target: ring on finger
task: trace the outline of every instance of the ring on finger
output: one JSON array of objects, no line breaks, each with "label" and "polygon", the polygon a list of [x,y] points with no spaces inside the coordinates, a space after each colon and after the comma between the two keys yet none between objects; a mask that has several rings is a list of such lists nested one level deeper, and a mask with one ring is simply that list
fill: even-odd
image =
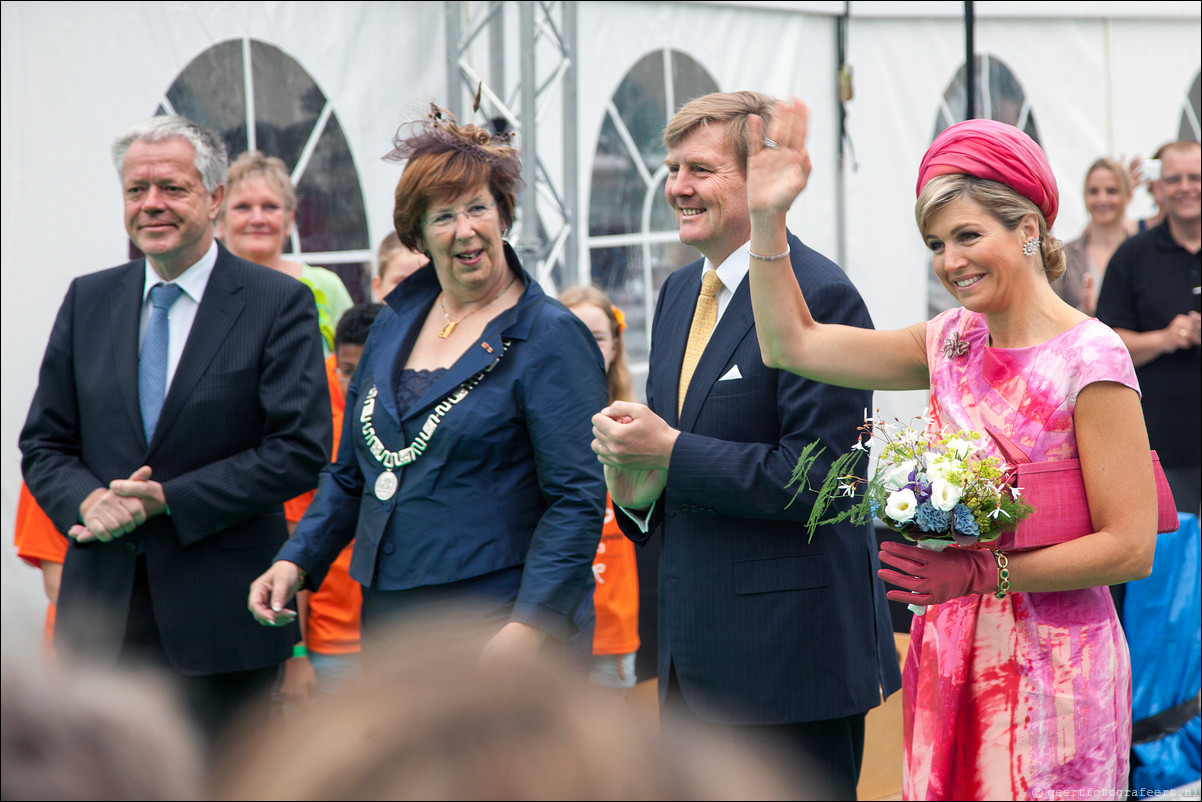
[{"label": "ring on finger", "polygon": [[764,148],[769,149],[777,149],[781,146],[777,142],[767,137],[763,137],[763,144]]}]

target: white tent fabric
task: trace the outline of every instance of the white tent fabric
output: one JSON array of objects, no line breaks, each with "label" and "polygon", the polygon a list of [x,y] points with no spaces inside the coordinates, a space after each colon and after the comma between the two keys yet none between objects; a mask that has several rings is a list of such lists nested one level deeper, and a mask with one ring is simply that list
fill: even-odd
[{"label": "white tent fabric", "polygon": [[[273,44],[303,65],[336,110],[360,177],[370,239],[377,243],[391,227],[392,191],[400,169],[379,161],[408,103],[419,98],[444,98],[446,91],[445,3],[302,2],[50,3],[4,3],[2,12],[3,398],[0,414],[0,530],[10,543],[20,476],[17,442],[55,311],[72,277],[124,261],[127,247],[109,144],[118,131],[154,112],[173,79],[197,54],[227,39],[252,38]],[[927,256],[911,222],[916,164],[931,138],[942,96],[964,60],[963,3],[743,3],[612,2],[579,4],[578,117],[581,196],[586,204],[593,159],[607,103],[632,66],[648,53],[670,47],[705,65],[722,90],[755,89],[779,96],[798,95],[812,107],[811,147],[816,165],[810,187],[790,214],[790,227],[811,245],[839,259],[863,293],[878,328],[903,326],[925,317]],[[1099,155],[1144,155],[1176,135],[1202,53],[1202,14],[1196,2],[1093,3],[976,3],[976,49],[1006,63],[1029,101],[1045,149],[1061,183],[1063,209],[1055,234],[1074,238],[1086,220],[1080,189],[1086,164]],[[9,546],[3,559],[4,630],[35,627],[43,606],[37,573],[20,567]],[[841,169],[837,161],[837,16],[850,7],[846,59],[854,68],[854,97],[847,105],[847,129],[855,155]],[[924,394],[878,394],[878,406],[905,417],[922,411]],[[1142,194],[1132,213],[1148,211]]]}]

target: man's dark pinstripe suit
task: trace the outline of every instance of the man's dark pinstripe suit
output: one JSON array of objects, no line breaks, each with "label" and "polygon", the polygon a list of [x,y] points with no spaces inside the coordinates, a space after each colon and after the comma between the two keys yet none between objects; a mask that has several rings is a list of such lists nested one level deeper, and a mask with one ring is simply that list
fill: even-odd
[{"label": "man's dark pinstripe suit", "polygon": [[246,609],[247,587],[267,566],[288,535],[281,503],[314,486],[332,441],[327,384],[313,297],[303,284],[283,274],[237,258],[219,245],[218,257],[200,303],[152,441],[146,442],[138,407],[138,340],[145,267],[142,259],[73,280],[58,314],[40,371],[38,387],[21,437],[24,476],[40,505],[63,533],[78,522],[81,501],[91,492],[148,464],[162,486],[169,510],[113,542],[72,543],[67,556],[58,603],[55,645],[82,651],[90,665],[112,663],[120,657],[138,556],[143,555],[154,619],[167,661],[182,675],[209,675],[260,669],[283,662],[298,638],[296,628],[271,629],[258,626]]},{"label": "man's dark pinstripe suit", "polygon": [[[672,451],[666,488],[655,504],[645,533],[626,514],[617,515],[624,532],[636,542],[663,537],[659,561],[658,672],[661,702],[676,697],[696,718],[721,725],[779,727],[862,715],[900,687],[900,676],[872,527],[845,522],[820,528],[809,542],[805,526],[812,493],[789,505],[795,490],[785,489],[800,451],[815,440],[826,448],[814,470],[820,481],[831,461],[854,443],[872,394],[823,384],[764,366],[756,333],[747,276],[738,284],[698,363],[678,420],[676,411],[680,368],[702,279],[703,260],[671,273],[660,291],[653,326],[647,394],[649,408],[681,432]],[[793,270],[817,319],[863,327],[873,326],[860,295],[840,268],[789,234]]]}]

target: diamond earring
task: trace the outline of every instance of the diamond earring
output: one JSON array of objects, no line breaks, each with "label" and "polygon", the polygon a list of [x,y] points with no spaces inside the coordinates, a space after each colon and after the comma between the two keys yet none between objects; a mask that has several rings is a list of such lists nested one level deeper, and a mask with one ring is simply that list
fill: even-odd
[{"label": "diamond earring", "polygon": [[1038,253],[1040,245],[1040,240],[1037,238],[1032,238],[1022,245],[1022,250],[1025,256],[1033,256]]}]

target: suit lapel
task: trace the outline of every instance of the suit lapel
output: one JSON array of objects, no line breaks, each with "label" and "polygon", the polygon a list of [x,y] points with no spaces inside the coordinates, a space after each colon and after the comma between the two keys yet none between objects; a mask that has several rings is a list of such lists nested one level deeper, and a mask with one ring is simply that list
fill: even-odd
[{"label": "suit lapel", "polygon": [[219,249],[219,256],[205,289],[178,365],[165,399],[157,428],[151,446],[155,447],[186,405],[197,383],[205,373],[224,340],[229,336],[244,307],[244,301],[239,297],[242,289],[241,280],[234,275],[230,265],[231,256]]},{"label": "suit lapel", "polygon": [[[400,420],[394,391],[397,353],[408,353],[440,289],[434,271],[424,269],[406,280],[413,283],[408,294],[390,303],[397,314],[379,325],[379,336],[373,327],[373,349],[371,359],[372,375],[378,391],[378,397],[386,412],[396,421]],[[545,297],[533,278],[520,267],[515,255],[507,245],[505,251],[510,269],[521,276],[525,287],[521,299],[496,324],[486,327],[480,343],[473,344],[430,388],[407,409],[404,418],[410,420],[424,413],[437,402],[448,396],[462,383],[485,368],[501,355],[503,338],[527,339],[529,327],[524,312],[529,306],[542,302]]]},{"label": "suit lapel", "polygon": [[[393,370],[398,351],[407,338],[412,336],[412,325],[406,326],[398,315],[388,315],[386,319],[378,321],[371,331],[372,348],[370,362],[370,374],[377,389],[377,406],[381,406],[393,421],[399,421],[398,409],[394,392]],[[361,399],[370,389],[362,385],[359,389]]]},{"label": "suit lapel", "polygon": [[[666,298],[657,313],[664,318],[655,325],[655,338],[654,349],[657,355],[654,394],[656,401],[656,412],[671,425],[677,426],[678,391],[682,364],[698,296],[700,292],[703,259],[681,269],[680,287],[675,290],[676,298]],[[661,354],[665,355],[662,360],[657,357]]]},{"label": "suit lapel", "polygon": [[[696,367],[681,413],[680,428],[691,431],[710,388],[717,382],[730,357],[753,325],[753,315],[750,302],[749,281],[746,275],[737,288],[716,326]],[[676,372],[679,377],[679,364]]]},{"label": "suit lapel", "polygon": [[138,434],[142,447],[146,446],[138,394],[139,334],[145,271],[144,260],[133,262],[122,279],[120,291],[111,312],[113,360],[116,386],[133,428]]}]

